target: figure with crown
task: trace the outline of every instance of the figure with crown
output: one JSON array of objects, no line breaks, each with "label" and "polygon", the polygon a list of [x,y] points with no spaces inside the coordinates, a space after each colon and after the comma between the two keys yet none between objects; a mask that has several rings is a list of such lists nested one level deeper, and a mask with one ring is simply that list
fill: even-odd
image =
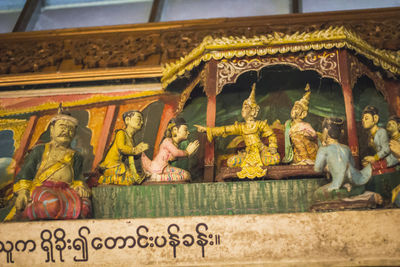
[{"label": "figure with crown", "polygon": [[[229,135],[238,135],[242,137],[246,146],[245,152],[240,152],[228,158],[227,163],[230,168],[240,167],[241,171],[236,174],[240,178],[248,178],[252,179],[258,177],[264,177],[267,171],[265,166],[278,164],[280,161],[280,156],[277,150],[277,139],[273,131],[269,126],[266,120],[256,120],[260,108],[255,99],[255,88],[256,84],[254,82],[249,98],[243,102],[241,114],[245,122],[236,122],[232,125],[216,127],[207,127],[196,125],[198,132],[206,132],[208,141],[211,142],[214,137],[219,136],[225,137]],[[262,142],[262,138],[268,138],[268,143],[267,145]]]},{"label": "figure with crown", "polygon": [[50,120],[49,126],[51,141],[47,143],[35,146],[25,158],[21,169],[17,175],[13,189],[16,196],[15,206],[5,220],[14,219],[26,219],[30,220],[51,219],[71,219],[84,218],[90,215],[90,202],[89,198],[91,193],[82,178],[82,168],[83,158],[79,153],[71,148],[71,143],[74,137],[78,123],[77,119],[64,111],[60,104],[59,113]]},{"label": "figure with crown", "polygon": [[302,121],[308,114],[308,109],[311,90],[308,83],[305,88],[305,94],[301,99],[295,102],[291,111],[291,118],[285,124],[285,156],[282,161],[285,163],[291,163],[295,165],[312,165],[314,164],[318,148],[318,140],[316,132],[309,123]]}]

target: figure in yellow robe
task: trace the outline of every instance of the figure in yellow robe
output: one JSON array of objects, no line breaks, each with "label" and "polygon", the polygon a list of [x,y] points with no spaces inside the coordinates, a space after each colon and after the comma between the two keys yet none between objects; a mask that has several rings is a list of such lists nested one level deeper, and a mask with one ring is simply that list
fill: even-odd
[{"label": "figure in yellow robe", "polygon": [[116,131],[113,142],[104,159],[99,165],[99,169],[103,172],[98,181],[99,184],[105,184],[126,185],[139,184],[145,179],[144,175],[139,173],[135,166],[134,157],[135,155],[139,155],[143,152],[148,149],[148,145],[142,142],[137,145],[134,143],[133,136],[136,132],[142,128],[143,122],[143,117],[141,113],[137,111],[131,111],[124,113],[123,117],[126,125],[126,129],[120,129]]},{"label": "figure in yellow robe", "polygon": [[[241,123],[237,122],[233,125],[214,127],[213,128],[195,125],[199,132],[207,132],[208,141],[211,142],[215,136],[220,136],[225,137],[229,135],[240,135],[246,146],[246,150],[230,157],[227,161],[228,167],[241,167],[241,171],[237,173],[239,178],[252,178],[265,176],[267,169],[261,167],[265,166],[278,164],[280,161],[280,156],[277,150],[277,140],[275,135],[266,121],[255,120],[260,108],[255,101],[255,84],[254,84],[249,98],[243,102],[242,110],[241,114],[245,121]],[[262,141],[263,136],[268,139],[268,145],[265,145]]]}]

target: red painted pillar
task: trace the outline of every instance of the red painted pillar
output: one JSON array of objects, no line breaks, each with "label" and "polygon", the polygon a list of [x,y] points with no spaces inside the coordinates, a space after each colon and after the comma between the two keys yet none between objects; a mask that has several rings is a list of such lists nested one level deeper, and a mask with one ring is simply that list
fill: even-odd
[{"label": "red painted pillar", "polygon": [[18,149],[15,153],[14,155],[14,159],[16,164],[15,173],[16,174],[18,173],[20,169],[19,167],[28,147],[32,136],[33,134],[34,126],[35,128],[38,119],[38,115],[32,115],[29,120],[25,131],[21,139],[19,148]]},{"label": "red painted pillar", "polygon": [[385,88],[387,99],[388,97],[387,101],[389,105],[390,112],[395,115],[400,116],[400,83],[399,81],[391,80],[385,80]]},{"label": "red painted pillar", "polygon": [[339,51],[339,69],[344,99],[347,125],[348,144],[355,159],[356,164],[359,164],[359,147],[357,133],[356,121],[355,119],[354,104],[351,85],[350,78],[350,68],[348,60],[347,51],[343,49]]},{"label": "red painted pillar", "polygon": [[[207,127],[215,127],[216,115],[216,90],[217,74],[216,61],[212,60],[207,63],[205,71],[206,71],[206,80],[204,84],[205,88],[204,89],[206,93],[208,102],[207,101],[207,106],[206,123]],[[207,140],[205,147],[204,172],[204,182],[214,182],[214,173],[215,163],[214,154],[215,150],[214,145],[214,141],[210,143]]]},{"label": "red painted pillar", "polygon": [[100,136],[98,143],[96,152],[92,167],[93,171],[101,161],[103,158],[106,148],[107,142],[109,139],[112,133],[111,129],[114,122],[117,108],[116,105],[109,105],[107,109]]},{"label": "red painted pillar", "polygon": [[175,108],[175,106],[168,103],[166,103],[164,107],[157,135],[154,147],[154,150],[153,157],[158,154],[159,148],[159,146],[163,138],[169,122],[175,115],[176,106]]}]

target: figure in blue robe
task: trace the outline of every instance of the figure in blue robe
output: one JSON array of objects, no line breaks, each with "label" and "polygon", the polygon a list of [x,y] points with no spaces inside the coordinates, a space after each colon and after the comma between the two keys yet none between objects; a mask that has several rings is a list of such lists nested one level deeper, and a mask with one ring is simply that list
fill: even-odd
[{"label": "figure in blue robe", "polygon": [[352,185],[363,185],[367,183],[371,177],[372,169],[370,164],[363,169],[361,171],[355,168],[354,158],[353,157],[350,148],[346,145],[337,143],[333,143],[325,146],[321,146],[318,150],[316,159],[314,167],[314,171],[321,172],[326,168],[330,174],[332,178],[332,182],[328,185],[328,191],[339,190],[345,183],[349,183]]},{"label": "figure in blue robe", "polygon": [[[318,150],[314,167],[315,171],[320,172],[327,170],[330,174],[332,178],[332,182],[325,186],[323,188],[329,192],[340,189],[347,183],[351,186],[360,186],[366,184],[372,176],[372,166],[369,164],[361,171],[355,168],[354,159],[348,146],[343,144],[340,144],[338,140],[342,132],[343,119],[337,118],[329,118],[323,121],[322,141],[323,146],[320,146]],[[349,187],[347,191],[351,191]]]},{"label": "figure in blue robe", "polygon": [[386,129],[382,128],[378,126],[379,119],[378,110],[375,106],[368,106],[363,109],[362,122],[363,128],[368,131],[369,135],[369,146],[375,150],[375,155],[367,156],[363,158],[362,162],[364,166],[371,164],[373,169],[373,175],[376,175],[396,171],[392,167],[398,164],[398,160],[391,152],[389,145],[389,137]]}]

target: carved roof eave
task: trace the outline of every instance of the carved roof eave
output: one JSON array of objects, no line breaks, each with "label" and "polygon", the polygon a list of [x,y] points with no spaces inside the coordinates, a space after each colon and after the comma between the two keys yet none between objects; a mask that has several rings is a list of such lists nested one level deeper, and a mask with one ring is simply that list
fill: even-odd
[{"label": "carved roof eave", "polygon": [[340,27],[331,27],[325,30],[320,30],[308,33],[306,32],[301,33],[297,32],[291,35],[286,35],[276,32],[263,36],[256,36],[252,38],[240,37],[226,37],[214,39],[210,36],[205,37],[201,44],[190,52],[187,56],[183,57],[175,63],[166,64],[163,69],[163,75],[161,80],[163,89],[168,85],[186,72],[191,70],[196,67],[202,62],[206,62],[212,59],[216,60],[246,57],[271,55],[279,53],[283,54],[285,53],[337,48],[345,48],[353,50],[371,60],[377,66],[396,75],[400,75],[400,51],[393,51],[377,49],[372,46],[362,39],[354,32],[342,26]]}]

